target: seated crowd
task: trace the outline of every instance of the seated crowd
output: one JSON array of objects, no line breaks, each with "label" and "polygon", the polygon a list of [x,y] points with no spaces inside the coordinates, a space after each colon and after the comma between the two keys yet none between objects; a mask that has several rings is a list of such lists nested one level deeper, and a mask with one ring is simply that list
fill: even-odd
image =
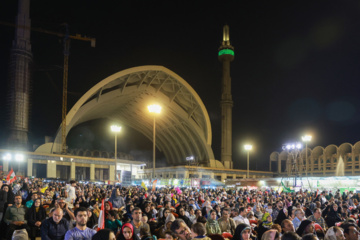
[{"label": "seated crowd", "polygon": [[302,239],[359,240],[359,194],[326,191],[320,192],[303,191],[288,193],[280,193],[271,189],[263,191],[243,189],[239,190],[209,189],[202,190],[189,188],[158,188],[153,191],[147,191],[140,186],[126,187],[107,185],[79,184],[74,181],[69,183],[32,181],[19,180],[11,184],[1,184],[0,197],[0,225],[1,239],[13,239],[80,240],[108,240],[190,240],[194,239],[213,240],[298,240]]}]

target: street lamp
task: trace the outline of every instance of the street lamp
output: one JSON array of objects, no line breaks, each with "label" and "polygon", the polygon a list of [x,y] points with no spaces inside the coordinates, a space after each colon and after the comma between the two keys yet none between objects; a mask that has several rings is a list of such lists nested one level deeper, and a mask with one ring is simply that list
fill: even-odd
[{"label": "street lamp", "polygon": [[156,118],[156,114],[160,114],[162,109],[162,107],[161,106],[156,104],[151,104],[153,105],[149,105],[148,108],[149,112],[153,114],[154,118],[153,119],[153,169],[152,178],[155,179],[155,160],[156,142],[156,124],[155,120]]},{"label": "street lamp", "polygon": [[305,147],[306,151],[305,149],[306,159],[306,175],[307,177],[308,166],[308,162],[307,155],[308,157],[307,148],[307,143],[311,141],[312,137],[311,135],[304,135],[306,136],[302,136],[302,141],[305,142],[306,148]]},{"label": "street lamp", "polygon": [[245,145],[244,146],[244,147],[247,152],[247,178],[249,178],[249,153],[251,149],[252,151],[252,145],[248,144],[247,144]]},{"label": "street lamp", "polygon": [[115,159],[115,172],[114,179],[116,182],[117,168],[117,133],[119,133],[120,132],[122,127],[121,126],[113,125],[111,127],[111,131],[115,133],[115,157],[114,155]]}]

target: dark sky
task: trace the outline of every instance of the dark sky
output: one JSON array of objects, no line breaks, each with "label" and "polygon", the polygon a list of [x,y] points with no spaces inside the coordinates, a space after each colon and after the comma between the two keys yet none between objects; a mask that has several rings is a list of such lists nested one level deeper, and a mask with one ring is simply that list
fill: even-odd
[{"label": "dark sky", "polygon": [[[243,149],[244,142],[250,142],[255,146],[251,156],[251,169],[267,170],[270,152],[281,150],[282,144],[291,141],[300,141],[302,134],[310,133],[314,136],[310,147],[349,142],[353,144],[360,140],[359,114],[360,68],[360,2],[327,0],[310,1],[217,1],[212,4],[206,1],[49,1],[40,0],[31,2],[31,14],[32,26],[54,31],[63,31],[61,24],[65,22],[69,23],[71,35],[77,33],[95,37],[97,41],[97,48],[91,48],[88,42],[72,41],[69,70],[69,109],[84,93],[101,80],[119,71],[132,67],[146,65],[162,65],[184,78],[197,92],[206,106],[211,120],[213,135],[213,148],[216,159],[220,159],[220,127],[221,65],[216,56],[222,37],[222,28],[224,24],[230,25],[230,40],[235,49],[235,60],[231,63],[232,91],[234,103],[233,112],[233,160],[236,168],[246,168],[246,155]],[[29,137],[32,143],[41,144],[45,135],[54,136],[61,120],[61,100],[63,55],[61,38],[32,31],[32,46],[34,61],[32,107]],[[68,142],[73,147],[82,146],[112,150],[113,139],[106,131],[103,123],[94,122],[71,131]],[[15,29],[0,25],[0,77],[1,81],[0,96],[0,136],[4,136],[6,128],[6,82],[9,52]],[[134,133],[119,142],[120,150],[131,153],[150,152],[153,143]],[[15,0],[1,0],[0,5],[0,21],[14,22],[17,5]]]}]

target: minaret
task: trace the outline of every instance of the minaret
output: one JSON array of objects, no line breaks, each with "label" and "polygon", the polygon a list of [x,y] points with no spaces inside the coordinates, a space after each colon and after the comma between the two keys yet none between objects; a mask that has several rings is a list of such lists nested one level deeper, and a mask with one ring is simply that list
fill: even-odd
[{"label": "minaret", "polygon": [[233,168],[232,155],[232,110],[233,104],[231,92],[230,62],[234,60],[234,47],[230,43],[229,30],[229,26],[225,25],[223,29],[223,40],[218,53],[218,58],[222,63],[223,67],[222,72],[222,84],[221,107],[221,145],[221,162],[223,163],[224,167],[229,169]]},{"label": "minaret", "polygon": [[31,24],[29,12],[30,12],[30,0],[18,0],[18,14],[16,20],[15,36],[10,53],[9,68],[8,90],[9,112],[9,133],[7,141],[8,148],[19,149],[28,149],[28,144],[29,116],[30,101],[29,97],[30,93],[31,70],[32,56],[30,40],[30,32]]}]

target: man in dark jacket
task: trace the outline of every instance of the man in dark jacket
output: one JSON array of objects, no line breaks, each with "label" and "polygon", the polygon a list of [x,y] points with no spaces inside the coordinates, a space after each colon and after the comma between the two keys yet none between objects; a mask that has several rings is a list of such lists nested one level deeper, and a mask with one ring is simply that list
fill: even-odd
[{"label": "man in dark jacket", "polygon": [[58,208],[54,210],[52,217],[45,220],[44,221],[41,226],[41,239],[44,240],[63,240],[67,231],[69,230],[69,222],[64,218],[63,217],[63,210],[60,208]]},{"label": "man in dark jacket", "polygon": [[7,201],[7,195],[8,189],[6,185],[4,188],[7,188],[7,191],[6,191],[2,189],[0,191],[0,222],[2,218],[3,217],[5,204]]}]

